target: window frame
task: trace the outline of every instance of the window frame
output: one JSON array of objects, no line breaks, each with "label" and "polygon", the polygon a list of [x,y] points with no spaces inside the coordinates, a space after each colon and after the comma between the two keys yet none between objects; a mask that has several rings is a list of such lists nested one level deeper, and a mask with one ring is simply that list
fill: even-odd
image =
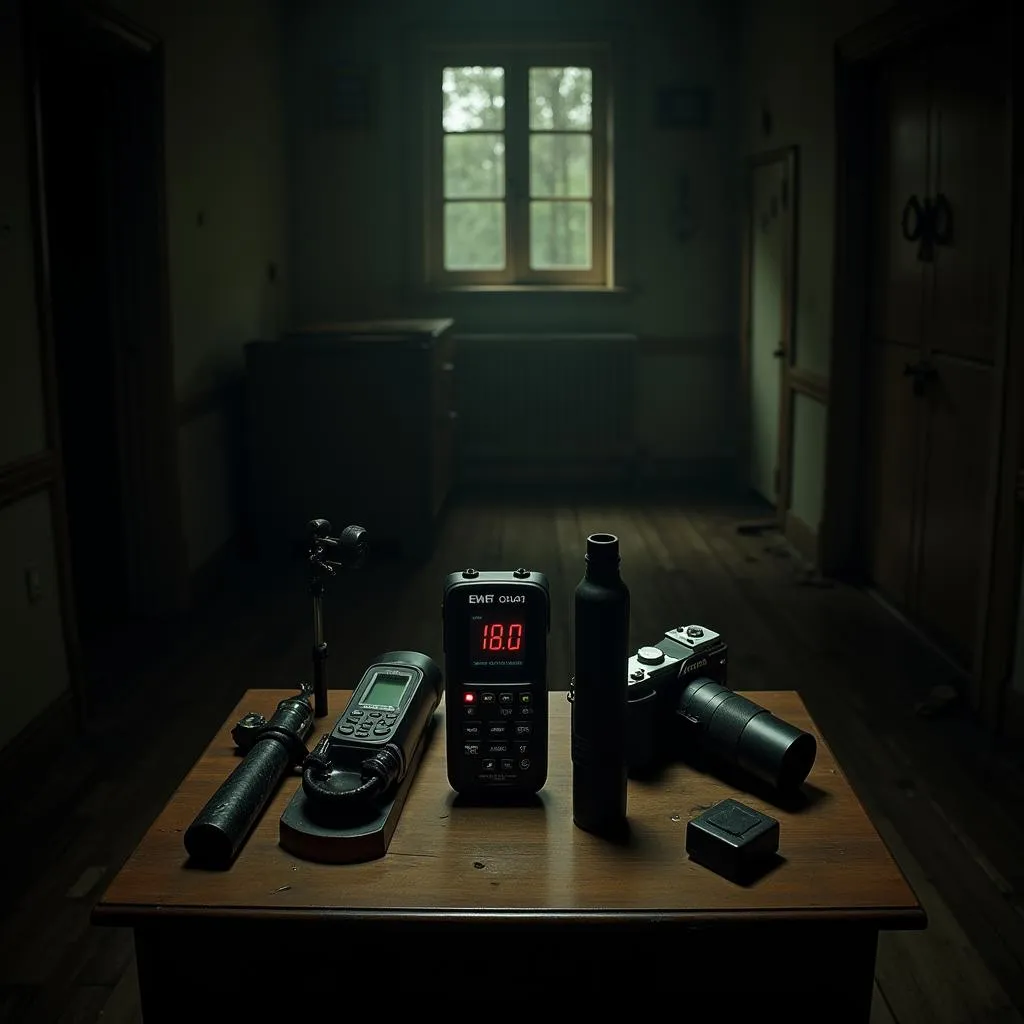
[{"label": "window frame", "polygon": [[[598,43],[504,44],[462,42],[430,45],[424,55],[422,84],[425,98],[424,248],[426,285],[437,288],[485,287],[612,287],[611,260],[612,107],[607,46]],[[592,69],[592,123],[589,133],[592,141],[591,184],[591,266],[587,269],[530,269],[529,264],[529,222],[530,214],[529,169],[528,71],[530,67],[586,66]],[[442,69],[447,66],[502,66],[505,70],[505,229],[506,267],[501,270],[449,270],[444,267],[444,198]]]}]

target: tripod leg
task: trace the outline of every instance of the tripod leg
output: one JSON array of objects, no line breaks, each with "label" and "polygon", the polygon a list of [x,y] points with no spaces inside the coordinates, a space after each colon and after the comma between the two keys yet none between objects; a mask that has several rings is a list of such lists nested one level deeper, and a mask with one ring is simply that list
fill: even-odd
[{"label": "tripod leg", "polygon": [[326,657],[327,659],[327,644],[323,638],[323,619],[322,596],[317,587],[313,593],[313,617],[314,637],[313,660],[314,688],[314,714],[316,718],[325,717],[328,713]]},{"label": "tripod leg", "polygon": [[327,664],[328,646],[326,642],[320,642],[314,649],[313,653],[314,669],[314,717],[319,718],[325,717],[328,713],[327,682]]}]

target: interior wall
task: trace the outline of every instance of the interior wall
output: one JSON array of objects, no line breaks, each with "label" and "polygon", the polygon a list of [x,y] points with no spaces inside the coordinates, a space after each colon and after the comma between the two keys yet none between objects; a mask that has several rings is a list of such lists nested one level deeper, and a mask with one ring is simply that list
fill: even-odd
[{"label": "interior wall", "polygon": [[[0,0],[0,337],[0,473],[12,465],[43,454],[47,448],[41,358],[36,321],[34,255],[26,142],[26,119],[20,11],[14,0]],[[68,687],[68,671],[64,651],[49,489],[43,489],[0,509],[0,746],[2,746]],[[31,600],[25,583],[27,572],[35,573],[38,597]]]},{"label": "interior wall", "polygon": [[[453,317],[456,333],[572,332],[633,333],[642,338],[636,407],[639,454],[655,474],[734,457],[738,210],[736,5],[658,0],[574,0],[555,5],[538,0],[525,0],[511,8],[445,0],[425,7],[411,0],[373,6],[306,0],[288,4],[286,64],[291,166],[293,324],[368,317]],[[445,28],[495,30],[511,23],[568,30],[580,37],[611,32],[623,73],[615,99],[616,281],[622,290],[612,294],[428,293],[420,288],[415,276],[416,201],[420,99],[404,66],[419,31],[442,36]],[[368,70],[376,86],[373,122],[368,130],[344,130],[331,123],[329,87],[331,70]],[[706,86],[712,93],[711,124],[706,130],[668,130],[655,125],[655,100],[660,86]],[[456,355],[457,388],[473,388],[482,382],[461,378]]]},{"label": "interior wall", "polygon": [[122,13],[163,39],[165,51],[167,222],[176,390],[180,405],[179,452],[184,525],[190,570],[200,567],[232,538],[239,520],[237,402],[233,401],[243,370],[243,343],[256,337],[275,337],[282,326],[288,288],[285,155],[279,21],[276,0],[118,0]]},{"label": "interior wall", "polygon": [[[189,566],[195,570],[230,539],[236,528],[237,401],[232,401],[242,374],[242,346],[250,338],[277,334],[287,302],[286,192],[278,27],[275,0],[124,0],[113,7],[164,42],[166,84],[167,217],[175,382],[180,408],[180,465]],[[19,0],[0,0],[0,334],[0,478],[16,463],[45,456],[47,446],[34,272],[35,256],[29,186],[30,163],[21,14]],[[43,485],[0,511],[0,747],[19,732],[68,687],[49,490]],[[34,596],[26,588],[26,571],[34,572]],[[269,281],[269,263],[276,264],[276,280]]]},{"label": "interior wall", "polygon": [[[748,156],[790,145],[799,146],[799,176],[796,301],[794,323],[795,365],[827,380],[831,356],[836,139],[834,73],[835,44],[839,38],[892,7],[891,0],[836,0],[824,5],[801,0],[744,0],[741,16],[741,63],[744,70],[741,105],[742,150]],[[798,395],[793,426],[791,512],[817,533],[821,514],[824,479],[823,440],[828,409],[811,397]]]}]

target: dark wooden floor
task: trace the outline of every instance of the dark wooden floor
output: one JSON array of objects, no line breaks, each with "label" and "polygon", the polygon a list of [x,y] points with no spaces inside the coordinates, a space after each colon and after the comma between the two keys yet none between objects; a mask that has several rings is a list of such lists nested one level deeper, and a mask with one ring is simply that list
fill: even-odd
[{"label": "dark wooden floor", "polygon": [[[810,577],[776,534],[739,531],[760,509],[686,505],[510,507],[504,504],[454,507],[431,563],[412,568],[381,559],[336,581],[325,602],[332,686],[354,682],[372,657],[393,647],[418,649],[440,659],[439,613],[442,577],[454,569],[527,567],[548,573],[554,606],[550,645],[551,687],[564,690],[570,670],[569,603],[582,569],[583,541],[590,531],[612,531],[621,537],[622,573],[632,592],[631,646],[656,641],[665,629],[684,621],[708,623],[730,642],[731,684],[741,689],[798,689],[930,915],[926,932],[883,935],[878,960],[874,1020],[879,1023],[1020,1022],[1024,995],[1024,782],[1019,755],[991,743],[955,705],[936,717],[920,713],[933,688],[949,681],[945,667],[866,594]],[[130,933],[89,926],[90,908],[244,690],[253,687],[290,686],[309,676],[311,613],[300,566],[289,578],[268,580],[251,566],[150,658],[114,670],[87,732],[72,749],[44,749],[0,783],[5,871],[0,878],[0,1021],[136,1021],[140,1017]]]}]

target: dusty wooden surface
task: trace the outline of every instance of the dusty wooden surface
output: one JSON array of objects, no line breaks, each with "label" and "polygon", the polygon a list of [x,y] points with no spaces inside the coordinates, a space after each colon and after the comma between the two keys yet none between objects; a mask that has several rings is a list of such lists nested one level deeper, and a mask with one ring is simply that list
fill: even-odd
[{"label": "dusty wooden surface", "polygon": [[[890,927],[921,926],[924,916],[915,897],[819,735],[819,753],[805,787],[807,806],[789,812],[682,764],[673,765],[658,782],[630,782],[628,800],[631,840],[620,848],[573,826],[569,748],[569,708],[564,693],[550,694],[550,761],[548,781],[534,807],[458,807],[446,777],[442,709],[438,733],[425,755],[386,856],[363,864],[335,865],[306,862],[280,848],[279,819],[299,782],[293,775],[284,782],[229,871],[190,868],[182,840],[185,829],[238,762],[229,728],[249,709],[269,716],[286,691],[252,690],[243,697],[99,903],[96,917],[125,923],[187,908],[198,917],[227,908],[318,917],[353,910],[384,910],[400,918],[405,910],[428,910],[443,918],[446,911],[535,910],[565,914],[609,910],[628,917],[653,911],[698,922],[796,916],[827,920],[866,920]],[[726,797],[734,797],[779,819],[783,862],[751,886],[735,885],[690,860],[685,849],[686,821]],[[817,730],[796,692],[769,692],[752,695],[778,716],[812,733]],[[343,711],[349,692],[332,692],[333,716],[319,722],[318,735]]]}]

